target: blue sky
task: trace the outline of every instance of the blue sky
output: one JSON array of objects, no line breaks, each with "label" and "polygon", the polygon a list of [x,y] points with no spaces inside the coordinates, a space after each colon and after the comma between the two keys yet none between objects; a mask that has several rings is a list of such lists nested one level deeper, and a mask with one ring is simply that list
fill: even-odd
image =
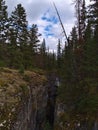
[{"label": "blue sky", "polygon": [[52,16],[50,17],[46,15],[49,14],[51,10],[48,9],[43,15],[41,18],[42,20],[46,20],[46,21],[54,23],[52,24],[57,24],[58,23],[58,19],[55,14]]},{"label": "blue sky", "polygon": [[48,22],[48,23],[44,28],[44,34],[46,37],[47,39],[49,36],[54,37],[55,35],[52,31],[53,26],[57,24],[58,24],[59,21],[55,14],[52,16],[47,15],[49,14],[51,10],[48,9],[43,15],[41,18],[41,20],[46,21],[44,22]]},{"label": "blue sky", "polygon": [[[62,30],[59,22],[58,19],[57,15],[53,6],[52,0],[19,0],[6,0],[6,4],[8,5],[8,9],[9,15],[11,12],[18,3],[21,3],[26,10],[27,16],[27,20],[29,21],[29,25],[36,24],[38,25],[39,33],[43,34],[42,35],[42,37],[40,37],[41,42],[44,37],[46,39],[47,47],[49,46],[50,50],[56,50],[58,39],[58,38],[61,39],[62,43],[62,47],[63,46],[65,39],[62,33]],[[72,27],[74,26],[75,22],[75,17],[74,12],[75,14],[73,3],[72,5],[73,0],[54,0],[55,3],[58,9],[63,23],[67,33],[69,35],[70,32]],[[89,0],[86,0],[87,4]]]}]

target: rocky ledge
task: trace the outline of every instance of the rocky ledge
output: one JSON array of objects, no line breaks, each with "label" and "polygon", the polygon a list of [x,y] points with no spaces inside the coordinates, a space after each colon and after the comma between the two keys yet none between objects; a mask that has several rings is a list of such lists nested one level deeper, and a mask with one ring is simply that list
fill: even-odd
[{"label": "rocky ledge", "polygon": [[46,92],[47,86],[47,80],[43,71],[25,71],[24,73],[20,73],[19,71],[6,68],[0,68],[0,130],[43,130],[43,127],[45,123],[45,118],[47,102],[47,90]]}]

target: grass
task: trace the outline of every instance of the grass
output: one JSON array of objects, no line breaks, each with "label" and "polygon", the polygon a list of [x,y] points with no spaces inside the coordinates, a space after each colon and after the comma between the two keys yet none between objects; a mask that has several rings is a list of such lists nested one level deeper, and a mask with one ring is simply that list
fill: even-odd
[{"label": "grass", "polygon": [[[29,89],[28,86],[33,86],[37,87],[41,85],[44,85],[46,82],[47,81],[45,75],[44,77],[44,72],[41,70],[24,71],[24,73],[21,73],[17,70],[6,68],[4,68],[0,67],[0,130],[3,130],[6,125],[6,128],[9,124],[10,126],[11,121],[16,120],[18,109],[18,108],[20,105],[22,101],[22,99],[24,99],[28,98],[29,93]],[[2,123],[5,122],[5,123],[3,126]]]}]

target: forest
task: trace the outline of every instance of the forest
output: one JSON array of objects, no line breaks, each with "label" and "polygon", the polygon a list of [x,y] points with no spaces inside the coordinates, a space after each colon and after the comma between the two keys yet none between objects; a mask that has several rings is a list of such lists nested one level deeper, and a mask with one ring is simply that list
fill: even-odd
[{"label": "forest", "polygon": [[[4,0],[0,0],[0,68],[6,68],[15,69],[22,73],[26,70],[31,71],[35,69],[39,69],[44,70],[47,74],[52,73],[58,77],[60,81],[60,85],[57,90],[56,104],[59,104],[60,108],[60,114],[55,117],[54,128],[56,130],[98,130],[98,0],[91,0],[91,3],[86,8],[85,0],[75,0],[74,2],[76,21],[76,23],[72,29],[68,38],[65,43],[63,50],[61,46],[61,42],[58,38],[57,49],[57,54],[54,52],[50,52],[46,47],[46,42],[44,38],[41,44],[39,38],[42,34],[39,33],[38,28],[36,24],[33,24],[30,28],[27,20],[27,15],[24,7],[20,3],[15,7],[10,16],[8,15],[6,2]],[[48,127],[47,130],[51,130]]]}]

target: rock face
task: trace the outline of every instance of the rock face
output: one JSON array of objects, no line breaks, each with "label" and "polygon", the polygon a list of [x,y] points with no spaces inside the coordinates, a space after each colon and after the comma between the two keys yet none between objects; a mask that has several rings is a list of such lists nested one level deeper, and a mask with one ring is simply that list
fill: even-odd
[{"label": "rock face", "polygon": [[29,89],[30,91],[28,99],[23,101],[21,107],[21,109],[18,114],[17,121],[15,123],[13,128],[11,129],[14,130],[42,130],[45,123],[46,111],[46,106],[47,102],[46,99],[47,99],[46,95],[47,95],[44,87],[46,87],[41,85],[39,86],[34,86],[36,87],[30,86],[29,85]]},{"label": "rock face", "polygon": [[7,68],[3,69],[1,67],[0,72],[0,130],[43,130],[44,128],[45,123],[46,119],[46,115],[47,97],[47,82],[46,78],[43,73],[44,72],[31,72],[27,71],[22,74],[15,70],[5,69]]},{"label": "rock face", "polygon": [[26,71],[23,73],[19,73],[18,71],[5,68],[0,68],[0,130],[58,130],[62,129],[67,130],[73,129],[74,130],[98,130],[98,114],[97,116],[96,114],[94,119],[90,121],[89,119],[78,121],[80,120],[77,120],[73,122],[72,117],[70,120],[69,118],[66,111],[66,106],[58,99],[57,94],[57,88],[59,85],[58,78],[57,80],[56,75],[52,74],[48,74],[47,78],[43,72],[39,70],[37,71]]}]

